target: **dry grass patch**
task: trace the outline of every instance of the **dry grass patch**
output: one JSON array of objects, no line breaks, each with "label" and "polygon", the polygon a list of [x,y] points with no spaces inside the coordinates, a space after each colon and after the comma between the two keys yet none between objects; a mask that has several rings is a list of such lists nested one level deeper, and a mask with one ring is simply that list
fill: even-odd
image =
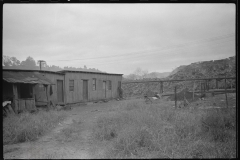
[{"label": "dry grass patch", "polygon": [[11,115],[3,119],[3,144],[10,144],[36,140],[38,137],[42,136],[55,127],[59,122],[63,120],[65,116],[65,112],[61,111],[60,112],[56,111],[51,111],[45,112],[47,111],[40,111],[36,114],[27,113],[23,113],[18,115]]},{"label": "dry grass patch", "polygon": [[[235,145],[227,143],[230,141],[236,140],[235,132],[236,126],[236,122],[235,118],[236,112],[232,110],[223,111],[199,110],[197,109],[191,110],[187,108],[183,109],[176,109],[172,107],[172,102],[161,101],[161,103],[148,105],[144,104],[142,100],[131,100],[123,105],[114,112],[106,116],[99,118],[93,130],[93,136],[96,141],[106,143],[111,147],[107,147],[105,158],[217,158],[234,157],[236,153]],[[208,130],[203,124],[206,124],[209,128]]]}]

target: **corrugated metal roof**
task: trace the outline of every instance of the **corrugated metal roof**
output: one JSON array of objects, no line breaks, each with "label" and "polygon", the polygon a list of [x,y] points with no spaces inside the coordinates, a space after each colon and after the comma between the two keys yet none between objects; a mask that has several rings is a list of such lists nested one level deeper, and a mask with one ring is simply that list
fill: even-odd
[{"label": "corrugated metal roof", "polygon": [[37,72],[29,72],[13,71],[3,71],[3,80],[4,80],[10,83],[20,83],[37,84],[45,84],[50,85],[48,84],[53,84],[50,80],[43,76],[41,73]]}]

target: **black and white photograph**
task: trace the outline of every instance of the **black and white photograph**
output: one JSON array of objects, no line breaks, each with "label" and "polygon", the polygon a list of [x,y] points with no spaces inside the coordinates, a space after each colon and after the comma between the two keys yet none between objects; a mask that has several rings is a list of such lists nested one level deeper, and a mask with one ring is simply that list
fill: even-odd
[{"label": "black and white photograph", "polygon": [[236,96],[237,76],[237,41],[237,12],[236,3],[4,3],[2,9],[2,60],[3,152],[3,159],[145,159],[175,159],[222,158],[226,159],[237,158],[237,100]]}]

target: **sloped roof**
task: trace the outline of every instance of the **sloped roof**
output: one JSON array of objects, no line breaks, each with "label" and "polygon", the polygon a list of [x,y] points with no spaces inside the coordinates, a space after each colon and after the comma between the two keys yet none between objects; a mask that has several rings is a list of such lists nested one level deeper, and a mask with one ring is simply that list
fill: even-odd
[{"label": "sloped roof", "polygon": [[2,71],[3,75],[3,80],[4,80],[10,83],[19,83],[36,84],[44,84],[48,85],[53,84],[50,80],[43,76],[41,73],[37,72],[29,72],[13,71]]}]

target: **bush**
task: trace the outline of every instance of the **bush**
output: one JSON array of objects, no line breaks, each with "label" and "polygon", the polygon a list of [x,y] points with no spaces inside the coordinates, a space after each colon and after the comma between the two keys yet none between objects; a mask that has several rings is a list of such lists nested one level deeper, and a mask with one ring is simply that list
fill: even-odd
[{"label": "bush", "polygon": [[11,115],[7,117],[3,120],[3,144],[9,144],[22,142],[29,141],[33,141],[37,139],[48,131],[50,130],[63,119],[65,115],[64,112],[50,111],[48,112],[44,111],[40,111],[36,114],[27,113],[23,113],[18,115]]}]

